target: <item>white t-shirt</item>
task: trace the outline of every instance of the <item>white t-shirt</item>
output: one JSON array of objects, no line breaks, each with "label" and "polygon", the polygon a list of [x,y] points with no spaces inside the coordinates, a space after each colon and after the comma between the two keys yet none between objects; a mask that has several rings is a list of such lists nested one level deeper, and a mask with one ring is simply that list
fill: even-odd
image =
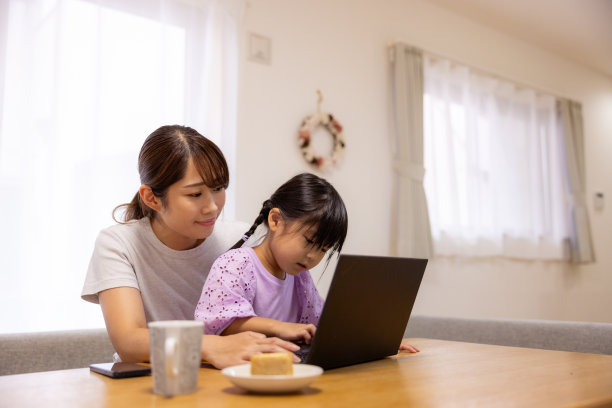
[{"label": "white t-shirt", "polygon": [[230,222],[218,220],[212,234],[196,248],[182,251],[173,250],[162,243],[153,232],[149,219],[145,218],[126,224],[118,224],[102,230],[98,236],[90,262],[81,296],[86,301],[98,303],[98,293],[107,289],[119,287],[132,287],[140,290],[147,322],[161,320],[191,320],[205,281],[212,265],[218,256],[230,249],[249,228],[248,224],[240,222]]}]

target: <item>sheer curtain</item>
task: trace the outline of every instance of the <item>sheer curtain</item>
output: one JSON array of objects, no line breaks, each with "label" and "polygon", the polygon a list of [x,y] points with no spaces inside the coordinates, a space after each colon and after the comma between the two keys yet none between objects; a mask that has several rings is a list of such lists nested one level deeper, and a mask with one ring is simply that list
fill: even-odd
[{"label": "sheer curtain", "polygon": [[[2,2],[0,24],[0,129],[0,187],[2,191],[0,228],[3,232],[0,247],[1,271],[0,308],[4,309],[0,332],[9,332],[65,329],[104,326],[99,307],[82,302],[79,296],[95,237],[100,229],[112,224],[111,211],[116,205],[129,201],[138,188],[137,157],[140,146],[148,134],[163,124],[183,124],[193,127],[220,145],[233,171],[235,130],[238,41],[236,32],[243,1],[132,0],[7,0]],[[230,188],[225,217],[233,217],[234,211]]]},{"label": "sheer curtain", "polygon": [[436,255],[496,256],[533,259],[567,259],[568,216],[567,209],[567,182],[563,146],[556,120],[555,98],[475,71],[449,61],[425,55],[424,64],[425,89],[424,100],[425,165],[426,172],[425,183]]}]

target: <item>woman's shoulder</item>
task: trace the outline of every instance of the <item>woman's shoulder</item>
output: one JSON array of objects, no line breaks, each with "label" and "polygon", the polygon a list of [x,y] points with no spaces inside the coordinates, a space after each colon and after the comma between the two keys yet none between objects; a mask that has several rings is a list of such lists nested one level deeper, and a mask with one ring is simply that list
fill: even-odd
[{"label": "woman's shoulder", "polygon": [[239,221],[232,221],[218,220],[215,225],[213,232],[209,237],[207,237],[200,249],[200,251],[210,254],[214,259],[225,252],[235,244],[249,228],[247,224]]},{"label": "woman's shoulder", "polygon": [[215,227],[213,232],[213,236],[216,235],[220,237],[225,237],[229,236],[233,237],[237,236],[241,236],[249,229],[249,225],[245,222],[233,220],[220,220],[215,223]]},{"label": "woman's shoulder", "polygon": [[148,218],[142,218],[142,219],[120,224],[116,224],[108,227],[100,231],[95,242],[94,253],[113,253],[132,260],[139,258],[149,258],[157,254],[165,254],[171,250],[158,241],[153,232]]},{"label": "woman's shoulder", "polygon": [[124,223],[120,223],[106,227],[99,232],[97,240],[102,242],[119,241],[127,242],[140,238],[149,226],[150,224],[148,218],[143,218],[143,219],[131,221]]}]

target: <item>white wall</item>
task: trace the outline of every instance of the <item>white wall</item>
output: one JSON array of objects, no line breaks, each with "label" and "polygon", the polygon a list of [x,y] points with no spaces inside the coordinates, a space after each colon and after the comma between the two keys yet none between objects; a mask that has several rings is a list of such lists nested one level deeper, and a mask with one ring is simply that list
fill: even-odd
[{"label": "white wall", "polygon": [[[595,191],[612,192],[612,117],[612,79],[478,24],[424,1],[410,0],[248,0],[243,21],[238,121],[237,218],[250,221],[257,215],[261,202],[281,183],[298,172],[313,171],[301,158],[297,143],[297,131],[303,118],[316,110],[316,89],[323,91],[323,110],[333,113],[343,125],[347,146],[343,164],[322,175],[337,187],[348,207],[350,222],[344,252],[389,255],[391,177],[389,158],[390,107],[389,74],[386,47],[397,39],[424,49],[553,93],[580,101],[583,105],[586,139],[587,179],[587,197],[590,203]],[[612,223],[609,207],[590,214],[598,262],[592,265],[576,267],[561,263],[537,263],[502,260],[432,259],[428,267],[414,313],[454,316],[575,320],[612,322],[612,255],[608,248],[612,242],[608,231]],[[247,60],[248,36],[251,32],[270,37],[272,45],[272,63],[266,66]],[[326,294],[330,270],[320,282],[320,290]]]}]

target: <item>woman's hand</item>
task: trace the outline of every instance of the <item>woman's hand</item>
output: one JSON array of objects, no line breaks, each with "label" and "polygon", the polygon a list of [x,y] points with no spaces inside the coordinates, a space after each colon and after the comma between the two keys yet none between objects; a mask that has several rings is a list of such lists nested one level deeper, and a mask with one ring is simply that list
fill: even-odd
[{"label": "woman's hand", "polygon": [[406,339],[403,339],[400,345],[399,349],[400,353],[402,351],[407,351],[412,353],[416,353],[420,351],[419,349],[412,345],[408,343]]},{"label": "woman's hand", "polygon": [[[237,334],[224,336],[210,335],[204,335],[202,341],[202,356],[204,360],[210,363],[219,369],[234,365],[243,364],[247,363],[253,355],[262,353],[277,352],[296,352],[300,347],[292,343],[274,337],[268,338],[262,334],[248,331]],[[294,362],[300,362],[299,358],[292,354]]]}]

